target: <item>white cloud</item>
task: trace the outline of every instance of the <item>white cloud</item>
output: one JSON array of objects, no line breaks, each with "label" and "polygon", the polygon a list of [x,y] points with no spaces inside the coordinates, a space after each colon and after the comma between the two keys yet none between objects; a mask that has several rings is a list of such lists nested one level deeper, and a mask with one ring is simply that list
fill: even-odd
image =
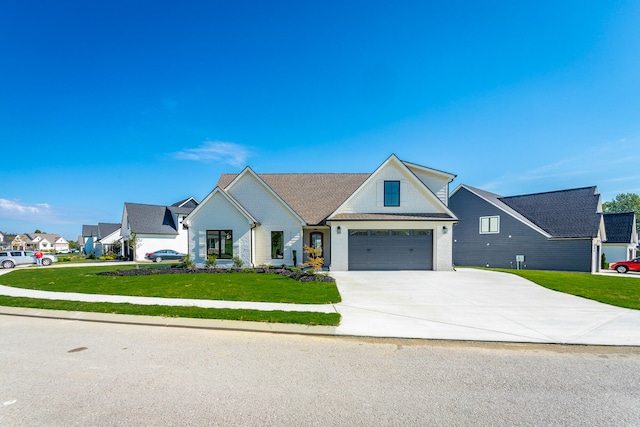
[{"label": "white cloud", "polygon": [[16,201],[9,200],[0,198],[0,213],[14,214],[29,215],[38,215],[45,214],[50,212],[50,205],[44,203],[40,204],[28,205],[22,204]]},{"label": "white cloud", "polygon": [[186,149],[174,154],[175,158],[183,160],[190,160],[204,162],[218,161],[226,163],[236,167],[241,167],[246,164],[246,160],[250,155],[249,151],[244,147],[240,145],[228,142],[214,141],[205,141],[199,148]]}]

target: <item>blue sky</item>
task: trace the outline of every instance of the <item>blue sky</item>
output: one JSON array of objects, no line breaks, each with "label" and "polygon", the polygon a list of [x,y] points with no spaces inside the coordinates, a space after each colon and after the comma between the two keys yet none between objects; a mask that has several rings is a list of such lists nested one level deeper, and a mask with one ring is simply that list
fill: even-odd
[{"label": "blue sky", "polygon": [[96,1],[26,1],[2,3],[0,17],[0,138],[3,185],[0,194],[0,231],[20,233],[39,229],[75,240],[84,224],[120,221],[124,202],[167,204],[192,196],[200,200],[212,190],[220,174],[240,171],[247,164],[257,172],[371,172],[393,153],[404,160],[456,174],[451,190],[463,182],[504,196],[597,185],[605,202],[623,192],[640,192],[640,1],[437,2],[433,1],[237,1]]}]

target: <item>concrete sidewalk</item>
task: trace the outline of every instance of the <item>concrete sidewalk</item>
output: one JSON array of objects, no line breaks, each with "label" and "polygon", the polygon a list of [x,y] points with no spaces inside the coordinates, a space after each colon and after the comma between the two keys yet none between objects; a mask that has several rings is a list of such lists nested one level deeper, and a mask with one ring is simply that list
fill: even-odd
[{"label": "concrete sidewalk", "polygon": [[37,291],[0,286],[0,295],[96,302],[124,302],[138,304],[195,306],[213,308],[237,308],[263,310],[338,312],[343,317],[338,327],[275,324],[199,319],[184,319],[69,312],[0,307],[0,314],[27,315],[84,320],[206,328],[238,329],[260,331],[376,337],[572,344],[621,345],[640,346],[640,311],[620,308],[549,290],[514,275],[474,269],[461,269],[453,272],[390,271],[376,272],[332,272],[343,299],[340,304],[316,305],[196,300],[80,294]]}]

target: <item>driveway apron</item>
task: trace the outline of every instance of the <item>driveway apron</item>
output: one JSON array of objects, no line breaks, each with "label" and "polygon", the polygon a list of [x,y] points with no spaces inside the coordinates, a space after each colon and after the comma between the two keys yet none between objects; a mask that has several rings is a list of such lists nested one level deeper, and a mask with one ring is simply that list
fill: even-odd
[{"label": "driveway apron", "polygon": [[472,269],[460,269],[451,272],[430,271],[332,272],[337,281],[343,301],[335,307],[342,316],[341,324],[335,329],[338,335],[411,338],[575,344],[640,345],[640,311],[621,308],[546,289],[527,280],[511,274]]}]

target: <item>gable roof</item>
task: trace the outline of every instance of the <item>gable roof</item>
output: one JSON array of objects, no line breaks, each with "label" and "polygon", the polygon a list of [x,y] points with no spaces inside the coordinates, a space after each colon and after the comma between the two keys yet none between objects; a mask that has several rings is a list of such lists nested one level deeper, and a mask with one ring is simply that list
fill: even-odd
[{"label": "gable roof", "polygon": [[117,223],[98,223],[98,230],[99,234],[98,235],[101,239],[106,237],[114,233],[119,230],[120,230],[121,226],[121,224]]},{"label": "gable roof", "polygon": [[130,227],[132,231],[138,234],[155,234],[178,235],[177,225],[174,220],[174,214],[182,214],[186,215],[191,212],[194,208],[185,208],[170,206],[153,205],[130,203],[125,203],[125,208]]},{"label": "gable roof", "polygon": [[597,237],[602,223],[602,214],[600,210],[600,197],[595,186],[581,188],[505,197],[466,185],[461,185],[452,193],[452,197],[458,192],[460,188],[464,188],[549,238],[574,238]]},{"label": "gable roof", "polygon": [[[373,173],[271,173],[261,174],[253,173],[260,179],[285,203],[309,225],[321,224],[332,214],[371,177]],[[393,155],[382,164],[384,165],[392,158],[397,160],[401,166],[407,168],[409,174],[413,177],[432,194],[430,190],[408,167],[418,167],[452,181],[455,175],[411,163],[403,162]],[[216,185],[225,190],[240,174],[222,174]],[[448,219],[455,218],[452,212],[447,215]],[[413,220],[420,216],[407,214]],[[436,214],[429,214],[431,218],[440,217]],[[393,219],[402,219],[394,215]],[[434,200],[438,200],[437,196],[433,195]],[[443,205],[445,211],[447,206]]]},{"label": "gable roof", "polygon": [[50,243],[53,244],[57,241],[61,239],[66,240],[62,238],[63,237],[58,234],[44,233],[28,233],[28,235],[32,241],[41,240],[46,240]]},{"label": "gable roof", "polygon": [[[355,197],[357,192],[371,181],[389,164],[393,162],[410,177],[417,186],[423,190],[435,205],[440,207],[442,213],[446,214],[446,219],[453,220],[457,220],[457,218],[453,212],[445,205],[441,199],[437,197],[434,193],[409,167],[406,163],[402,161],[394,154],[393,154],[383,162],[373,173],[369,175],[363,183],[348,196],[348,198],[334,209],[331,219],[337,219],[342,213],[337,213],[348,201]],[[427,170],[443,175],[447,176],[448,182],[452,179],[452,175],[439,171],[431,170],[425,167],[413,164],[412,167],[419,167],[426,171]],[[381,220],[383,215],[378,214]]]},{"label": "gable roof", "polygon": [[83,225],[82,228],[82,237],[87,237],[98,236],[98,225]]},{"label": "gable roof", "polygon": [[[280,174],[256,174],[263,182],[309,225],[319,224],[327,217],[363,183],[371,175],[366,173],[282,173]],[[218,181],[218,186],[226,190],[230,183],[240,175],[237,174],[223,174]]]},{"label": "gable roof", "polygon": [[198,202],[194,197],[189,197],[189,198],[182,200],[171,205],[173,207],[189,208],[193,208],[197,207],[199,203]]},{"label": "gable roof", "polygon": [[635,221],[635,213],[631,212],[627,213],[604,213],[604,221],[607,237],[606,243],[625,243],[627,244],[636,242],[637,236],[634,229]]},{"label": "gable roof", "polygon": [[254,225],[258,225],[259,223],[236,199],[217,185],[203,200],[201,204],[200,204],[195,208],[193,210],[185,220],[185,223],[189,226],[191,225],[193,219],[199,212],[208,202],[215,194],[219,194],[223,197],[248,220],[248,222]]},{"label": "gable roof", "polygon": [[597,211],[600,203],[600,197],[595,186],[582,188],[500,198],[502,202],[511,207],[539,226],[554,237],[566,238],[575,237],[597,237],[602,220],[602,214]]}]

